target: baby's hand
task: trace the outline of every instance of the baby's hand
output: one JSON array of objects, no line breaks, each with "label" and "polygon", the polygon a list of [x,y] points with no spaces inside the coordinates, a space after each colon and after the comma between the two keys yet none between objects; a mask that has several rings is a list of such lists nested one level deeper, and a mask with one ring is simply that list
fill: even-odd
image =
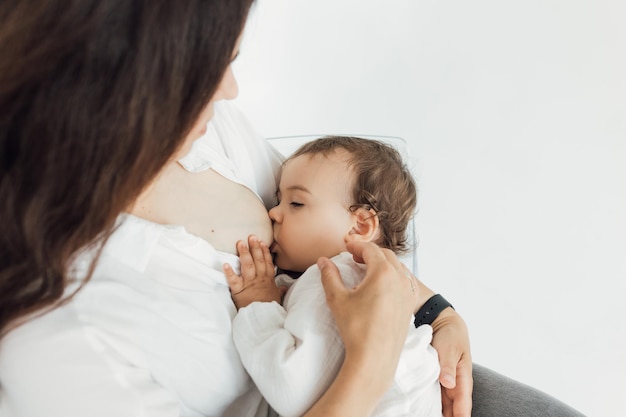
[{"label": "baby's hand", "polygon": [[248,239],[248,245],[243,241],[237,241],[237,248],[241,264],[241,276],[238,276],[228,264],[223,265],[225,275],[230,288],[232,298],[237,308],[239,309],[246,306],[255,301],[269,302],[274,301],[280,303],[283,295],[286,290],[285,287],[277,287],[274,278],[275,272],[274,267],[269,249],[266,243],[260,242],[256,236],[251,235]]}]

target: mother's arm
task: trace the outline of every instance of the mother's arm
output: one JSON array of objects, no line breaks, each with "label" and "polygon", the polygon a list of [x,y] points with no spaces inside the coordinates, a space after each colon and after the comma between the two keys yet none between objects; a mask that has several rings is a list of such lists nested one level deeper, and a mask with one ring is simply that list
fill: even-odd
[{"label": "mother's arm", "polygon": [[[404,324],[407,316],[415,311],[415,305],[422,306],[434,293],[420,282],[418,291],[413,293],[403,267],[394,255],[371,244],[350,244],[349,250],[368,265],[368,272],[361,286],[355,289],[345,289],[334,264],[326,259],[319,261],[329,306],[336,320],[346,347],[346,358],[337,377],[329,389],[304,416],[308,417],[327,416],[369,416],[391,383],[406,336],[407,328]],[[510,415],[527,417],[541,415],[547,410],[555,417],[584,417],[581,413],[552,397],[531,387],[519,383],[480,366],[472,367],[467,330],[463,319],[449,307],[441,313],[433,323],[434,335],[433,343],[440,356],[443,409],[444,417]],[[472,402],[472,390],[476,394],[476,402]]]},{"label": "mother's arm", "polygon": [[[365,416],[369,415],[392,382],[407,333],[406,320],[435,293],[418,280],[417,291],[413,292],[411,288],[413,284],[407,277],[407,269],[392,252],[367,243],[352,243],[347,246],[357,260],[365,262],[368,266],[366,276],[361,285],[354,289],[346,289],[334,264],[326,259],[321,259],[319,263],[328,303],[336,321],[346,349],[346,358],[334,383],[306,415],[307,417],[344,415]],[[440,380],[442,388],[443,413],[445,417],[470,417],[472,405],[472,366],[467,329],[463,320],[452,308],[446,308],[432,324],[434,332],[433,343],[439,354],[441,369]]]},{"label": "mother's arm", "polygon": [[472,395],[473,387],[472,366],[469,339],[466,325],[458,313],[447,307],[432,324],[434,333],[432,344],[438,352],[441,370],[440,375],[440,382],[442,386],[442,393],[443,413],[444,417],[470,417],[472,409]]},{"label": "mother's arm", "polygon": [[[472,365],[468,332],[465,323],[458,313],[450,307],[442,311],[432,323],[433,331],[433,339],[432,344],[438,352],[440,367],[440,375],[439,380],[442,387],[442,404],[444,417],[470,417],[472,409],[472,392],[473,388]],[[418,280],[419,292],[419,300],[417,305],[421,308],[435,293]]]}]

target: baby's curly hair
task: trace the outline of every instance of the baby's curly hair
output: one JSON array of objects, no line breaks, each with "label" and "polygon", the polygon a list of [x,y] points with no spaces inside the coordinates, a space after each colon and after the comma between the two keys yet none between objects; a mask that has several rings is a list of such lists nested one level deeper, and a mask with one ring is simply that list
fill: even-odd
[{"label": "baby's curly hair", "polygon": [[349,153],[348,163],[354,175],[353,194],[353,202],[350,209],[355,210],[361,207],[374,210],[379,219],[381,237],[376,243],[383,248],[387,248],[398,254],[403,254],[411,250],[407,238],[407,228],[415,212],[417,201],[417,189],[412,175],[404,162],[399,152],[391,146],[380,141],[355,137],[343,136],[328,136],[309,142],[300,147],[289,159],[306,154],[321,154],[326,156],[340,148],[345,150]]}]

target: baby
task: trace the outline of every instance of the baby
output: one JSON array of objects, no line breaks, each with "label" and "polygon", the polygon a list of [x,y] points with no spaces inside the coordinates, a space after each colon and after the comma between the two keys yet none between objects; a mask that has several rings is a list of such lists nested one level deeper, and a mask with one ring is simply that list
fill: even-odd
[{"label": "baby", "polygon": [[[377,141],[351,137],[326,137],[304,144],[283,164],[277,197],[279,204],[268,212],[273,224],[274,242],[270,248],[254,237],[249,238],[249,246],[240,240],[237,246],[241,261],[241,275],[237,275],[227,264],[224,268],[234,301],[239,311],[233,323],[233,337],[244,365],[268,403],[282,416],[301,416],[322,395],[333,380],[343,361],[344,350],[341,339],[327,305],[316,262],[319,257],[328,257],[337,265],[345,284],[352,287],[357,286],[365,274],[365,266],[355,262],[345,247],[350,241],[369,241],[400,254],[407,251],[406,232],[416,206],[416,189],[412,176],[405,166],[399,153],[393,147]],[[394,383],[374,412],[374,416],[441,416],[441,391],[438,380],[439,366],[436,351],[431,346],[432,328],[426,324],[415,329],[408,317],[406,325],[411,327],[396,373]],[[274,263],[281,271],[290,271],[274,278]],[[281,306],[282,285],[289,285]],[[297,279],[289,277],[302,273]]]}]

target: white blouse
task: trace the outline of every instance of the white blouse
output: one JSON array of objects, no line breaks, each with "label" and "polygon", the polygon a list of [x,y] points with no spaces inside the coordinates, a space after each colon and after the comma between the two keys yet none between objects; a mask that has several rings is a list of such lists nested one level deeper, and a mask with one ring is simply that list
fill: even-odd
[{"label": "white blouse", "polygon": [[[69,303],[33,319],[9,333],[0,341],[0,415],[4,417],[83,417],[266,416],[267,407],[242,365],[232,340],[231,324],[236,312],[220,265],[228,261],[238,270],[238,259],[233,255],[217,251],[206,241],[190,234],[181,226],[159,225],[131,215],[122,215],[118,220],[119,226],[107,243],[91,279]],[[275,193],[275,173],[281,161],[279,154],[251,129],[246,119],[227,102],[220,102],[206,135],[195,143],[190,154],[180,162],[191,171],[212,168],[225,177],[248,187],[270,205]],[[89,263],[84,259],[77,263],[77,268]]]}]

